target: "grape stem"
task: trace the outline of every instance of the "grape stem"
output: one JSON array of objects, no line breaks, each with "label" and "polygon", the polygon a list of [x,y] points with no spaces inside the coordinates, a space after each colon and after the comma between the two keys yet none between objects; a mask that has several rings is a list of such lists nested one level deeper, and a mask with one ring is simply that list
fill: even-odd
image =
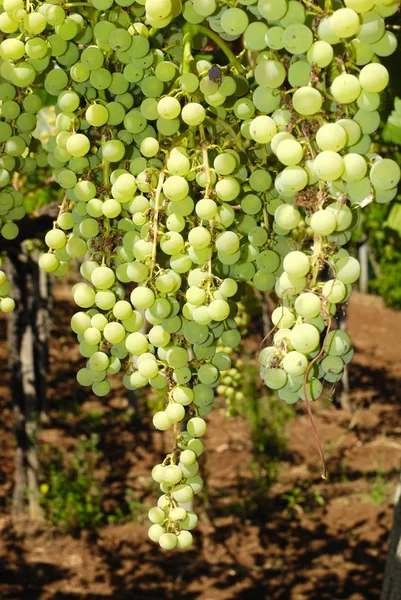
[{"label": "grape stem", "polygon": [[221,49],[228,59],[231,65],[240,73],[246,70],[241,63],[232,51],[219,35],[214,32],[206,27],[202,25],[193,25],[192,27],[195,33],[201,33],[209,38]]},{"label": "grape stem", "polygon": [[63,6],[67,8],[71,8],[77,6],[84,6],[92,8],[94,8],[92,4],[87,2],[73,2],[71,3],[65,3]]},{"label": "grape stem", "polygon": [[151,262],[150,277],[152,278],[153,274],[156,264],[157,240],[158,236],[158,222],[160,206],[160,199],[165,176],[164,172],[161,172],[159,176],[158,187],[157,185],[155,196],[155,202],[153,220],[153,224],[152,233],[153,237],[152,242],[153,244],[151,258],[152,258]]}]

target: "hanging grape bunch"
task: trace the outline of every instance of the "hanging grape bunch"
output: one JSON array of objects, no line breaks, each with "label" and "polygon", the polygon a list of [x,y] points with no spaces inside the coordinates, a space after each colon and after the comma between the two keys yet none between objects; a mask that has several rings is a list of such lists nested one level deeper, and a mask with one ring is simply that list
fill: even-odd
[{"label": "hanging grape bunch", "polygon": [[[80,270],[84,280],[72,289],[78,309],[71,322],[87,365],[77,373],[78,382],[101,397],[109,393],[111,377],[120,372],[128,390],[147,386],[166,391],[166,408],[153,416],[156,429],[173,431],[172,451],[151,473],[163,493],[150,514],[149,537],[166,549],[190,547],[197,514],[181,507],[203,489],[197,463],[215,390],[221,383],[221,374],[232,368],[230,354],[242,341],[235,316],[247,281],[262,292],[275,291],[279,304],[273,314],[274,337],[259,355],[261,379],[285,402],[312,401],[321,395],[323,382],[336,383],[353,353],[347,333],[333,329],[337,308],[348,299],[361,267],[345,248],[362,206],[371,201],[390,202],[396,194],[401,171],[396,163],[370,152],[371,136],[379,126],[380,94],[388,85],[388,72],[379,60],[396,50],[396,37],[385,29],[384,18],[397,12],[397,2],[386,0],[348,0],[323,3],[291,0],[245,0],[234,7],[214,0],[164,0],[25,3],[20,0],[4,0],[0,23],[5,38],[0,45],[3,106],[0,127],[2,193],[14,197],[9,209],[2,211],[3,228],[13,227],[19,200],[9,185],[14,172],[33,165],[29,145],[40,105],[34,90],[38,85],[56,97],[56,133],[47,142],[48,161],[55,180],[66,192],[56,224],[45,236],[49,251],[41,256],[40,266],[49,273],[65,275],[69,259],[85,258]],[[216,63],[201,58],[211,41],[216,49]]]}]

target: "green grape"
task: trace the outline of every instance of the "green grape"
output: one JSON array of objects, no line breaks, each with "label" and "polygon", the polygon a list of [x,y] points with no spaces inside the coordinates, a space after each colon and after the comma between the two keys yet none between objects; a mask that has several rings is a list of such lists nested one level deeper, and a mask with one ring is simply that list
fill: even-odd
[{"label": "green grape", "polygon": [[199,125],[205,120],[206,114],[204,107],[200,103],[191,102],[184,106],[181,112],[181,117],[183,121],[187,124],[191,126],[195,126]]},{"label": "green grape", "polygon": [[312,64],[316,64],[319,68],[323,68],[327,67],[333,61],[334,52],[333,48],[327,41],[319,40],[312,44],[307,52],[307,60]]},{"label": "green grape", "polygon": [[[336,123],[344,128],[347,133],[348,139],[347,146],[352,146],[358,142],[361,138],[362,133],[361,129],[356,121],[352,121],[351,119],[341,119]],[[361,96],[364,93],[362,92]]]},{"label": "green grape", "polygon": [[[81,259],[80,274],[84,280],[73,287],[73,298],[79,308],[71,323],[86,362],[76,379],[102,398],[110,391],[112,377],[121,371],[124,386],[133,390],[148,385],[166,394],[166,403],[153,417],[154,426],[163,432],[173,426],[178,431],[174,452],[151,471],[163,494],[150,514],[149,537],[164,549],[189,548],[197,517],[176,504],[190,500],[203,489],[197,459],[204,449],[198,438],[206,432],[205,416],[210,412],[215,390],[226,397],[229,411],[242,402],[236,354],[246,322],[242,301],[248,306],[250,290],[274,291],[280,303],[271,316],[276,329],[270,346],[260,353],[261,379],[286,403],[319,398],[323,382],[336,383],[353,354],[345,332],[330,331],[339,304],[347,301],[360,272],[360,264],[343,249],[358,221],[359,204],[390,201],[396,195],[401,173],[396,161],[370,152],[371,135],[379,127],[380,95],[388,83],[388,71],[373,56],[389,56],[396,48],[396,36],[385,29],[383,15],[394,11],[388,0],[344,0],[324,15],[298,0],[243,0],[225,6],[209,0],[140,0],[136,4],[129,0],[90,0],[100,19],[90,24],[85,12],[74,12],[54,0],[28,12],[22,0],[4,0],[0,23],[5,38],[0,42],[2,118],[0,122],[0,214],[2,235],[10,240],[19,234],[16,221],[25,215],[23,195],[12,189],[13,173],[27,174],[50,166],[55,184],[65,191],[61,211],[45,240],[49,249],[40,260],[43,269],[58,276],[67,272],[69,259]],[[0,310],[13,309],[8,283],[0,274]],[[226,43],[222,53],[209,52],[208,28]],[[55,110],[41,111],[41,87],[58,101]],[[346,70],[337,68],[346,48]],[[326,97],[319,87],[324,78],[330,94]],[[175,424],[186,423],[181,433]]]},{"label": "green grape", "polygon": [[319,91],[313,88],[309,87],[301,87],[295,91],[293,95],[292,100],[294,108],[299,114],[304,115],[311,115],[316,113],[322,108],[323,99]]},{"label": "green grape", "polygon": [[310,224],[314,232],[319,235],[330,235],[336,229],[337,225],[337,221],[335,213],[326,209],[322,209],[317,211],[312,215],[311,219]]},{"label": "green grape", "polygon": [[264,60],[257,65],[255,69],[255,79],[258,85],[265,87],[272,88],[277,88],[281,86],[284,81],[286,76],[286,72],[284,66],[279,62],[275,60]]},{"label": "green grape", "polygon": [[269,30],[266,24],[261,22],[253,22],[249,24],[244,32],[244,43],[246,47],[250,50],[255,51],[259,51],[263,50],[268,46],[266,37]]},{"label": "green grape", "polygon": [[329,151],[338,152],[344,148],[347,142],[347,135],[343,127],[335,123],[326,124],[319,128],[316,135],[316,142],[320,150],[325,151]]},{"label": "green grape", "polygon": [[313,166],[316,174],[319,179],[326,181],[333,181],[341,177],[344,171],[344,163],[342,157],[338,153],[331,150],[325,150],[317,155],[314,161]]},{"label": "green grape", "polygon": [[157,107],[158,112],[160,117],[170,120],[174,119],[179,116],[181,110],[181,106],[178,100],[172,97],[167,96],[159,100]]},{"label": "green grape", "polygon": [[380,124],[380,114],[376,111],[368,111],[361,109],[354,115],[354,119],[360,126],[361,130],[363,134],[370,134],[377,130]]},{"label": "green grape", "polygon": [[283,38],[284,30],[282,27],[274,26],[275,27],[270,27],[265,35],[266,45],[273,50],[281,50],[284,46]]},{"label": "green grape", "polygon": [[301,353],[308,353],[312,352],[319,346],[320,338],[319,332],[314,326],[307,323],[303,323],[293,326],[295,327],[291,330],[290,339],[291,344],[295,350]]},{"label": "green grape", "polygon": [[300,23],[304,23],[306,16],[304,8],[302,4],[296,0],[290,0],[288,3],[288,9],[284,17],[280,19],[281,23],[284,27],[288,27],[290,25]]},{"label": "green grape", "polygon": [[375,188],[382,190],[389,190],[395,187],[400,181],[401,172],[397,163],[391,159],[382,159],[375,162],[370,171],[370,179]]},{"label": "green grape", "polygon": [[288,81],[292,87],[298,87],[307,85],[309,83],[311,75],[311,66],[306,60],[300,60],[293,63],[290,67],[288,73]]},{"label": "green grape", "polygon": [[278,143],[277,147],[275,152],[280,162],[287,166],[293,166],[299,164],[303,158],[304,150],[300,143],[293,139],[284,139]]},{"label": "green grape", "polygon": [[343,257],[338,260],[335,265],[336,277],[339,280],[344,284],[351,284],[358,280],[361,270],[360,263],[354,258],[349,256],[347,257]]},{"label": "green grape", "polygon": [[261,115],[252,120],[250,127],[250,133],[253,139],[259,143],[269,143],[277,132],[277,128],[274,120],[270,117]]},{"label": "green grape", "polygon": [[5,39],[1,42],[0,47],[0,55],[3,60],[10,60],[17,61],[24,57],[25,51],[25,47],[23,42],[15,38],[11,38],[9,39]]},{"label": "green grape", "polygon": [[[296,23],[290,25],[284,30],[282,40],[285,49],[292,54],[303,54],[307,52],[313,43],[313,34],[310,28],[302,24]],[[336,14],[340,11],[336,11]]]},{"label": "green grape", "polygon": [[381,57],[385,57],[389,56],[394,53],[398,45],[398,41],[395,35],[390,31],[385,31],[382,37],[376,42],[371,44],[371,48],[376,55]]},{"label": "green grape", "polygon": [[360,15],[360,21],[361,19],[360,28],[358,34],[358,38],[363,42],[369,44],[373,44],[379,41],[383,36],[385,32],[385,23],[383,18],[379,15],[372,11],[370,11]]},{"label": "green grape", "polygon": [[86,155],[89,151],[90,147],[90,140],[83,134],[79,133],[75,133],[69,137],[66,144],[66,148],[71,155],[75,157],[82,157]]},{"label": "green grape", "polygon": [[364,91],[374,93],[379,93],[384,90],[388,83],[389,79],[389,75],[387,69],[382,65],[378,63],[372,63],[363,67],[359,75],[359,81],[361,86]]},{"label": "green grape", "polygon": [[325,350],[329,355],[334,356],[342,356],[348,352],[350,348],[350,339],[347,333],[343,331],[332,331],[328,334],[325,345]]},{"label": "green grape", "polygon": [[180,76],[178,80],[179,85],[182,90],[188,93],[193,93],[197,90],[199,86],[199,82],[198,78],[195,74],[191,73],[185,73]]},{"label": "green grape", "polygon": [[287,0],[259,0],[257,5],[260,13],[266,20],[276,21],[280,20],[284,16],[288,9],[288,5]]},{"label": "green grape", "polygon": [[298,277],[302,277],[308,273],[310,268],[309,258],[303,253],[299,251],[293,251],[286,255],[283,262],[283,267],[286,272],[290,275]]},{"label": "green grape", "polygon": [[221,18],[221,27],[225,33],[229,34],[236,37],[244,33],[248,27],[249,21],[247,14],[245,11],[239,8],[230,8],[224,12]]},{"label": "green grape", "polygon": [[353,10],[349,8],[340,8],[333,13],[330,18],[330,25],[336,35],[340,38],[348,38],[358,34],[361,28],[358,14]]}]

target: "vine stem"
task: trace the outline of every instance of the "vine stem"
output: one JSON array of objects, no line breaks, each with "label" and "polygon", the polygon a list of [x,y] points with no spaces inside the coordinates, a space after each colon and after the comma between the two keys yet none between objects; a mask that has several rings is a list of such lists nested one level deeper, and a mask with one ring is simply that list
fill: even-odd
[{"label": "vine stem", "polygon": [[153,236],[152,242],[153,244],[151,258],[151,262],[150,277],[152,277],[155,268],[156,262],[157,243],[158,233],[158,222],[160,207],[160,199],[165,176],[164,172],[160,172],[159,179],[155,195],[155,201],[152,232]]},{"label": "vine stem", "polygon": [[193,38],[194,34],[192,28],[184,29],[183,47],[182,64],[182,72],[183,74],[191,72],[190,65],[192,58],[192,51],[191,42]]},{"label": "vine stem", "polygon": [[206,27],[202,25],[193,25],[192,27],[195,33],[201,33],[210,38],[224,53],[228,59],[231,65],[240,73],[246,70],[226,43],[222,39],[219,35],[214,32]]}]

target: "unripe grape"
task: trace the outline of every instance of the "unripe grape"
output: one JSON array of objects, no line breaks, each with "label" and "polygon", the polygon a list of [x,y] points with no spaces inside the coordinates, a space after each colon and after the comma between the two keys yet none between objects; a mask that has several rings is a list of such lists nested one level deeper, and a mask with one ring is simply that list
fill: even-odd
[{"label": "unripe grape", "polygon": [[334,31],[336,35],[340,38],[348,38],[358,34],[360,27],[360,23],[358,15],[355,11],[349,8],[340,8],[333,12],[330,18],[330,24]]},{"label": "unripe grape", "polygon": [[343,282],[339,280],[331,280],[327,281],[324,285],[322,289],[322,295],[330,302],[335,304],[343,301],[346,295],[346,288]]},{"label": "unripe grape", "polygon": [[164,471],[166,467],[164,465],[158,464],[160,465],[155,465],[155,467],[153,467],[151,475],[154,480],[158,483],[160,483],[164,481]]},{"label": "unripe grape", "polygon": [[172,424],[172,422],[168,417],[165,411],[158,411],[153,417],[153,424],[156,429],[163,431],[167,430]]},{"label": "unripe grape", "polygon": [[66,144],[66,148],[71,155],[77,157],[82,157],[86,155],[89,151],[90,147],[90,141],[84,134],[76,133],[69,137]]},{"label": "unripe grape", "polygon": [[361,267],[359,263],[355,258],[349,256],[347,257],[343,257],[338,260],[335,265],[336,274],[336,278],[345,284],[351,284],[355,282],[360,277]]},{"label": "unripe grape", "polygon": [[303,374],[306,370],[308,363],[308,361],[305,355],[299,352],[295,351],[291,351],[284,357],[282,365],[284,370],[289,374],[294,376],[298,376]]},{"label": "unripe grape", "polygon": [[283,268],[289,275],[293,275],[297,277],[303,277],[309,272],[310,266],[309,260],[308,256],[303,253],[299,251],[293,251],[286,255],[283,262]]},{"label": "unripe grape", "polygon": [[302,353],[306,353],[313,352],[317,348],[319,344],[320,338],[318,330],[314,326],[307,323],[302,323],[295,326],[291,331],[290,338],[291,344],[295,350]]},{"label": "unripe grape", "polygon": [[184,122],[188,125],[193,126],[198,126],[205,120],[206,114],[204,107],[200,104],[195,102],[190,102],[184,106],[181,112],[181,117]]},{"label": "unripe grape", "polygon": [[282,369],[276,368],[271,368],[265,370],[262,376],[264,381],[268,387],[274,390],[280,389],[286,385],[287,380],[287,376],[286,372]]},{"label": "unripe grape", "polygon": [[167,96],[159,100],[157,107],[158,112],[160,116],[164,118],[169,120],[174,119],[180,114],[181,110],[181,106],[178,100],[172,97]]},{"label": "unripe grape", "polygon": [[276,327],[283,328],[289,328],[294,324],[295,320],[295,316],[292,310],[287,307],[283,306],[284,307],[278,307],[273,311],[271,316],[272,322]]},{"label": "unripe grape", "polygon": [[177,386],[173,392],[173,398],[175,402],[180,404],[184,406],[191,404],[193,402],[194,394],[192,389],[184,386]]},{"label": "unripe grape", "polygon": [[316,157],[313,164],[314,169],[318,178],[324,181],[333,181],[341,177],[344,171],[344,163],[342,157],[338,153],[331,150],[326,150],[319,153]]},{"label": "unripe grape", "polygon": [[46,253],[41,256],[39,260],[39,264],[40,268],[44,271],[48,273],[51,273],[55,271],[59,266],[59,261],[57,257],[53,254],[49,253]]},{"label": "unripe grape", "polygon": [[315,233],[321,235],[330,235],[336,228],[337,224],[337,220],[334,212],[326,209],[322,209],[317,211],[312,215],[310,224],[314,232]]},{"label": "unripe grape", "polygon": [[330,90],[332,95],[336,101],[342,104],[348,104],[353,102],[357,99],[361,92],[361,84],[357,77],[351,74],[343,73],[334,79]]},{"label": "unripe grape", "polygon": [[198,417],[194,417],[189,420],[187,424],[187,430],[192,436],[197,437],[201,437],[206,431],[206,423],[202,418]]},{"label": "unripe grape", "polygon": [[165,412],[170,420],[175,423],[181,421],[185,416],[185,411],[184,407],[180,404],[176,403],[170,403],[167,407]]},{"label": "unripe grape", "polygon": [[174,498],[177,502],[186,503],[191,501],[194,495],[194,493],[191,486],[186,484],[181,484],[176,486],[173,490],[173,496]]},{"label": "unripe grape", "polygon": [[7,313],[13,311],[15,307],[15,301],[11,298],[2,298],[0,302],[0,311]]},{"label": "unripe grape", "polygon": [[148,530],[148,535],[150,539],[154,542],[159,542],[160,539],[162,535],[164,535],[165,530],[164,529],[160,524],[153,524]]},{"label": "unripe grape", "polygon": [[211,302],[208,306],[208,311],[211,318],[216,321],[224,321],[228,316],[230,312],[230,307],[228,303],[224,300],[220,299],[216,299]]},{"label": "unripe grape", "polygon": [[309,319],[317,317],[320,313],[321,308],[321,304],[320,299],[317,295],[310,292],[300,294],[297,298],[294,305],[295,311],[300,315],[305,318]]},{"label": "unripe grape", "polygon": [[250,134],[255,141],[262,144],[269,143],[277,132],[277,128],[276,124],[272,118],[268,116],[262,115],[253,119],[250,125]]},{"label": "unripe grape", "polygon": [[161,548],[168,550],[171,550],[177,546],[178,540],[176,535],[172,533],[163,533],[160,537],[158,541]]},{"label": "unripe grape", "polygon": [[128,351],[132,354],[139,356],[148,350],[148,342],[145,335],[139,332],[130,333],[126,339],[125,344]]},{"label": "unripe grape", "polygon": [[194,451],[188,449],[183,451],[180,455],[180,461],[186,466],[188,466],[194,464],[197,456]]},{"label": "unripe grape", "polygon": [[124,340],[126,331],[124,327],[119,323],[113,322],[107,324],[104,329],[103,334],[105,338],[109,343],[113,344],[117,344]]},{"label": "unripe grape", "polygon": [[151,522],[155,524],[160,524],[165,520],[166,516],[164,512],[161,508],[157,507],[153,507],[149,510],[148,515],[148,517]]},{"label": "unripe grape", "polygon": [[178,484],[178,483],[182,478],[182,472],[180,468],[176,465],[172,464],[166,467],[165,466],[164,475],[164,482],[174,485]]}]

